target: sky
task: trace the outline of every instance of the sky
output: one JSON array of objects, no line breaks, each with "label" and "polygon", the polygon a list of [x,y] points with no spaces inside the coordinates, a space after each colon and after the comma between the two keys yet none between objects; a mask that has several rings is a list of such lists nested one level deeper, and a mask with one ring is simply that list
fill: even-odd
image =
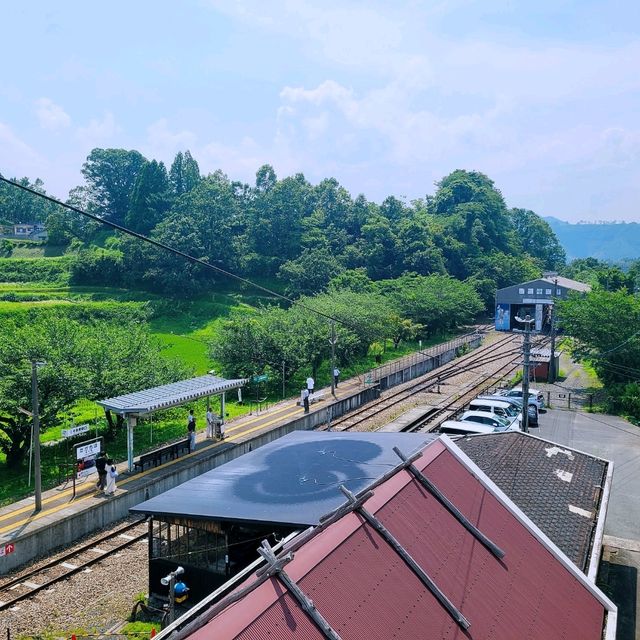
[{"label": "sky", "polygon": [[640,220],[640,4],[637,0],[479,0],[370,0],[359,2],[348,0],[113,0],[105,2],[31,0],[4,4],[0,24],[0,52],[4,67],[0,84],[0,174],[42,179],[48,192],[65,199],[70,189],[82,183],[81,166],[93,147],[134,149],[169,165],[178,151],[189,149],[205,174],[220,169],[232,179],[254,183],[256,169],[268,162],[281,178],[301,171],[312,184],[333,176],[355,196],[361,192],[376,203],[391,195],[410,201],[435,192],[435,183],[455,169],[478,170],[492,178],[510,206],[527,208],[568,221]]}]

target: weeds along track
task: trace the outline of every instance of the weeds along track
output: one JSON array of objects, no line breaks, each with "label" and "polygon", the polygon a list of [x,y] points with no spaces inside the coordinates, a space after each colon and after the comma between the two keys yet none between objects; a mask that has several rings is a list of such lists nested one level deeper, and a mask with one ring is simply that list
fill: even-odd
[{"label": "weeds along track", "polygon": [[30,598],[36,594],[80,572],[84,571],[93,564],[103,561],[118,552],[148,538],[148,526],[146,518],[120,526],[97,537],[92,538],[89,542],[76,546],[54,560],[39,565],[10,579],[0,583],[0,611],[13,607],[20,601]]},{"label": "weeds along track", "polygon": [[[518,334],[510,334],[489,345],[484,345],[463,356],[385,394],[356,413],[347,415],[332,422],[332,429],[336,431],[345,431],[352,430],[394,406],[408,400],[413,396],[420,393],[429,392],[448,382],[453,378],[463,373],[481,370],[481,379],[488,380],[487,387],[495,380],[496,372],[505,368],[505,359],[518,360],[511,365],[510,372],[516,369],[520,361],[521,353],[520,347],[522,336]],[[482,380],[467,393],[472,394],[482,384]],[[441,415],[445,414],[447,408],[438,406],[433,409],[442,409]]]}]

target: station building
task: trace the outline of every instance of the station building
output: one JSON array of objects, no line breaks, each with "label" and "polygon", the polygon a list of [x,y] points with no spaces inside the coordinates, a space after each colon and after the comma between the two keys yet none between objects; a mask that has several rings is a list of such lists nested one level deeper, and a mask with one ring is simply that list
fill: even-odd
[{"label": "station building", "polygon": [[514,285],[497,290],[496,297],[495,322],[495,329],[499,331],[511,331],[515,329],[524,329],[524,326],[517,322],[515,318],[519,317],[523,318],[527,315],[535,319],[535,325],[531,328],[538,332],[547,333],[551,330],[552,312],[554,301],[558,299],[565,300],[571,292],[585,293],[592,289],[589,285],[560,276],[554,273],[545,273],[542,278]]},{"label": "station building", "polygon": [[184,581],[190,589],[190,602],[198,601],[258,559],[257,549],[263,539],[274,545],[291,534],[319,524],[323,516],[339,507],[345,498],[338,488],[341,483],[355,493],[380,477],[400,461],[392,449],[397,446],[408,455],[436,438],[430,434],[386,434],[295,431],[131,508],[131,512],[150,516],[149,594],[164,600],[169,588],[161,584],[161,578],[181,565],[185,570]]},{"label": "station building", "polygon": [[[236,581],[228,595],[215,592],[160,633],[157,640],[249,640],[257,638],[297,639],[400,638],[502,640],[525,637],[535,640],[562,640],[569,637],[584,640],[614,640],[616,632],[617,608],[597,587],[584,553],[589,547],[589,525],[580,521],[593,498],[581,490],[596,482],[606,482],[599,511],[602,517],[612,473],[606,461],[582,458],[579,462],[572,451],[529,436],[505,439],[499,433],[494,439],[475,435],[474,445],[463,449],[444,435],[431,441],[410,457],[396,455],[396,463],[359,492],[335,491],[342,503],[318,524],[285,541],[282,549],[272,549],[267,541],[261,544],[262,566],[255,563],[242,582]],[[558,542],[551,539],[468,455],[473,449],[490,469],[497,454],[503,461],[524,459],[532,472],[541,457],[545,487],[558,493],[546,523],[558,531]],[[545,513],[546,496],[533,488],[519,493],[518,501],[529,510]],[[555,520],[564,520],[564,510],[577,517],[568,535]],[[519,479],[519,463],[513,471],[500,471],[500,484],[511,487],[510,475]],[[338,486],[339,477],[332,477],[321,491]],[[572,486],[568,476],[576,477],[581,489]],[[371,442],[389,434],[370,434]],[[558,545],[573,550],[569,558]],[[330,445],[319,450],[333,456]]]}]

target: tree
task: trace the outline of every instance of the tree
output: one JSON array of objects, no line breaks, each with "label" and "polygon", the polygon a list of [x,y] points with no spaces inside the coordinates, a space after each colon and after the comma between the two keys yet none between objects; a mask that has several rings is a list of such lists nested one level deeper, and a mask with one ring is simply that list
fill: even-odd
[{"label": "tree", "polygon": [[[28,223],[41,222],[45,221],[48,215],[56,209],[56,205],[5,182],[0,182],[0,224]],[[20,179],[13,177],[13,181],[41,193],[46,194],[43,181],[38,178],[32,183],[26,176]]]},{"label": "tree", "polygon": [[117,224],[124,224],[126,216],[130,209],[132,196],[138,175],[145,162],[145,158],[138,151],[119,149],[103,149],[97,148],[92,150],[83,166],[82,170],[90,196],[95,208],[97,215]]},{"label": "tree", "polygon": [[566,263],[566,254],[548,223],[532,211],[527,209],[513,208],[508,212],[523,250],[531,256],[539,260],[540,266],[546,270],[559,270]]},{"label": "tree", "polygon": [[338,260],[325,248],[305,250],[297,259],[288,261],[281,266],[278,273],[278,277],[287,283],[286,294],[290,296],[310,295],[321,292],[325,289],[332,278],[339,274],[342,268]]},{"label": "tree", "polygon": [[16,466],[22,462],[29,445],[30,421],[17,409],[31,407],[31,360],[43,361],[47,363],[38,371],[38,382],[41,423],[43,430],[56,424],[58,414],[68,409],[80,398],[99,399],[174,380],[185,372],[183,367],[162,357],[160,344],[149,337],[147,326],[136,322],[95,320],[83,322],[49,314],[37,314],[21,322],[4,321],[0,326],[0,448],[7,455],[7,465]]},{"label": "tree", "polygon": [[131,198],[131,204],[126,219],[126,225],[133,230],[146,235],[160,222],[164,219],[171,205],[169,186],[169,180],[164,163],[153,160],[144,163],[138,174]]},{"label": "tree", "polygon": [[195,188],[200,180],[200,173],[198,163],[193,158],[188,150],[185,153],[178,152],[171,166],[169,174],[169,180],[172,193],[175,198],[179,197]]},{"label": "tree", "polygon": [[[201,180],[196,187],[178,199],[164,221],[157,225],[151,234],[153,238],[209,263],[228,270],[235,268],[238,252],[238,237],[241,231],[241,222],[238,204],[233,185],[223,173],[217,172]],[[123,267],[127,281],[156,290],[172,291],[175,295],[192,293],[208,285],[215,279],[213,271],[189,262],[182,258],[136,241],[127,239],[122,241],[121,246],[123,253]]]},{"label": "tree", "polygon": [[614,405],[639,419],[637,390],[640,377],[640,298],[620,290],[612,292],[597,288],[583,295],[572,294],[567,300],[557,302],[557,315],[559,327],[572,339],[574,355],[580,359],[590,362],[598,375],[614,398]]}]

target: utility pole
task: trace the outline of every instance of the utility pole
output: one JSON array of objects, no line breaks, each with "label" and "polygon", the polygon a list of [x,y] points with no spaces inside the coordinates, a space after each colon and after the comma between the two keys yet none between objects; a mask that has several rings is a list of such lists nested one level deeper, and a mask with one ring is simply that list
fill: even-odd
[{"label": "utility pole", "polygon": [[283,360],[282,363],[282,397],[283,401],[285,397],[285,382],[286,384],[285,375],[285,360]]},{"label": "utility pole", "polygon": [[[556,378],[555,359],[555,353],[556,331],[555,320],[556,322],[555,313],[555,299],[551,309],[551,331],[550,336],[551,340],[550,345],[550,358],[548,372],[548,383],[554,383]],[[557,291],[557,277],[554,281],[554,295]]]},{"label": "utility pole", "polygon": [[33,423],[34,471],[35,493],[35,510],[40,512],[42,508],[41,469],[40,444],[39,406],[37,374],[37,367],[42,364],[34,360],[31,361],[32,385],[32,401]]},{"label": "utility pole", "polygon": [[517,321],[525,324],[523,348],[524,361],[523,364],[523,378],[522,385],[523,395],[522,418],[522,429],[525,433],[529,431],[528,424],[528,411],[529,389],[530,365],[530,349],[531,345],[530,338],[530,324],[535,321],[528,313],[524,319],[516,317]]},{"label": "utility pole", "polygon": [[334,373],[336,365],[335,358],[335,345],[337,340],[336,336],[335,325],[335,321],[331,319],[331,336],[330,340],[331,350],[331,393],[334,398],[335,396],[335,378]]}]

